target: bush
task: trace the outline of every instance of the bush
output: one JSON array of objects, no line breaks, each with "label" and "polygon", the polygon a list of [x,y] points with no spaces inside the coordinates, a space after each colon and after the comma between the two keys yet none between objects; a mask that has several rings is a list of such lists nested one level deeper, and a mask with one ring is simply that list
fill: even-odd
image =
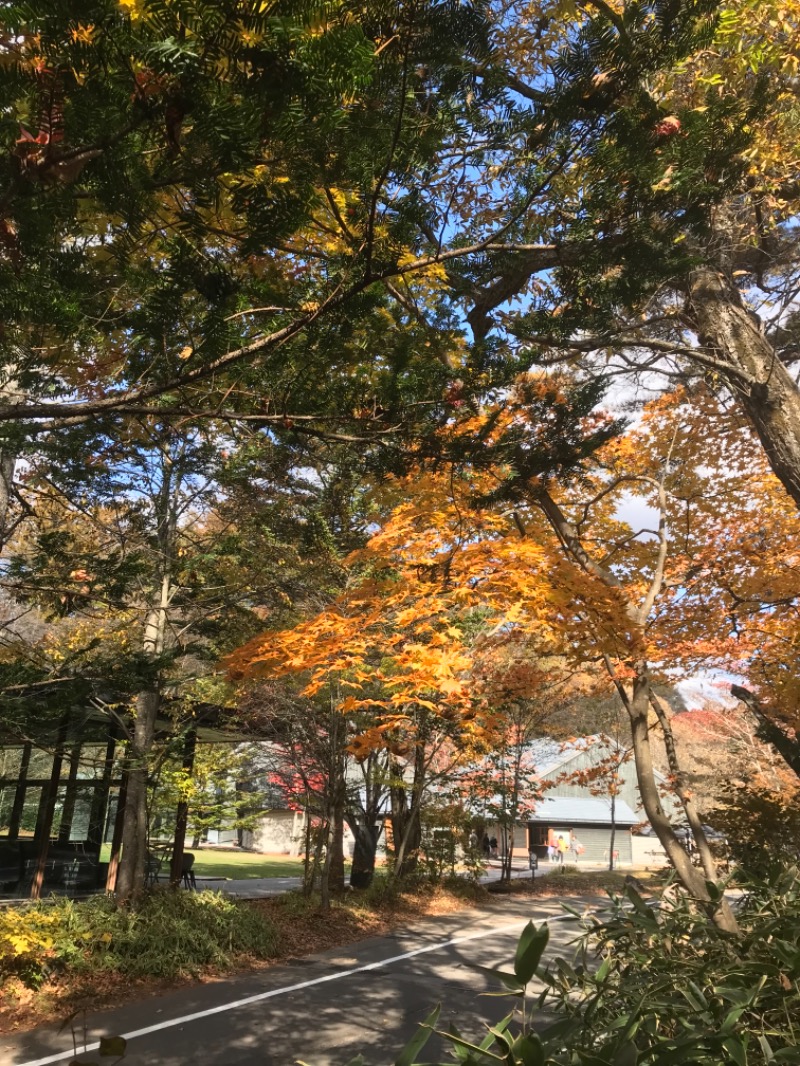
[{"label": "bush", "polygon": [[709,819],[725,833],[730,857],[747,870],[765,875],[774,868],[797,862],[800,843],[800,814],[796,794],[755,788],[730,788],[723,796],[725,805],[709,813]]},{"label": "bush", "polygon": [[119,908],[109,897],[96,897],[84,902],[56,899],[0,911],[0,981],[15,975],[31,988],[39,985],[54,972],[84,973],[107,970],[134,978],[147,977],[171,978],[183,974],[196,974],[209,965],[226,968],[245,957],[267,958],[275,953],[276,937],[273,925],[255,909],[218,893],[188,893],[160,890],[147,895],[136,909]]},{"label": "bush", "polygon": [[[661,910],[654,910],[632,889],[612,901],[612,917],[588,931],[575,964],[558,959],[545,971],[539,965],[548,940],[548,927],[528,925],[521,936],[512,968],[495,974],[508,993],[522,998],[521,1019],[514,1013],[492,1028],[480,1044],[468,1041],[453,1028],[439,1035],[453,1046],[455,1058],[472,1066],[503,1063],[507,1066],[651,1066],[761,1066],[800,1062],[796,1021],[800,1014],[800,870],[791,867],[769,881],[752,882],[740,910],[741,940],[719,931],[692,900],[679,896]],[[438,1007],[398,1060],[412,1066],[438,1021]],[[548,1024],[537,1032],[537,1014],[544,1009]],[[529,986],[537,976],[544,990],[532,994]]]}]

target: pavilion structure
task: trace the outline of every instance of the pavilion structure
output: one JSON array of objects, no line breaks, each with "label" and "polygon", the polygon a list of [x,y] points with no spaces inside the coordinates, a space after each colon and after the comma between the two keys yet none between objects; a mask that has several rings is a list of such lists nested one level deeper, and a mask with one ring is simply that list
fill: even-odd
[{"label": "pavilion structure", "polygon": [[[114,890],[120,856],[126,793],[126,721],[94,710],[71,708],[55,720],[51,716],[23,737],[0,733],[0,900],[37,899],[50,894],[77,896]],[[190,722],[159,721],[158,736],[162,742],[173,741],[185,769],[192,770],[196,741],[235,743],[243,738],[217,728],[221,709],[207,705],[199,707]],[[182,802],[176,810],[175,832],[170,843],[170,880],[177,884],[181,877],[188,810]]]}]

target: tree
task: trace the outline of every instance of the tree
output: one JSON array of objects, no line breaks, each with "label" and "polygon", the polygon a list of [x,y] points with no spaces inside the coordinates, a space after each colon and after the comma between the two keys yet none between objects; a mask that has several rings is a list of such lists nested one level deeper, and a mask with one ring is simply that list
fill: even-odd
[{"label": "tree", "polygon": [[[24,650],[25,675],[13,674],[4,696],[15,716],[41,715],[38,705],[46,695],[57,717],[67,694],[111,716],[126,739],[127,798],[117,893],[121,900],[135,896],[143,886],[148,822],[148,789],[161,753],[156,738],[158,720],[172,717],[190,724],[197,704],[230,702],[222,684],[208,677],[219,655],[260,628],[264,613],[287,614],[287,605],[313,590],[318,595],[334,577],[333,551],[319,526],[310,526],[297,499],[288,507],[281,498],[281,468],[262,469],[260,492],[244,502],[236,476],[237,441],[229,435],[226,456],[218,456],[214,425],[186,437],[149,415],[111,436],[100,422],[94,432],[90,456],[84,456],[67,433],[30,462],[20,496],[29,505],[9,551],[7,582],[14,596],[72,624],[61,623],[66,645],[54,657],[51,640]],[[17,665],[21,659],[16,639],[8,650]]]},{"label": "tree", "polygon": [[470,681],[479,700],[485,720],[485,752],[480,760],[459,773],[458,781],[463,803],[476,813],[499,826],[501,838],[501,881],[510,881],[513,867],[515,831],[520,822],[532,815],[542,792],[534,741],[543,736],[555,736],[559,731],[553,720],[557,712],[577,695],[581,688],[581,680],[567,664],[555,657],[540,660],[521,632],[503,626],[499,633],[492,633],[478,640],[474,649]]},{"label": "tree", "polygon": [[[521,382],[517,399],[486,415],[483,431],[468,421],[466,442],[471,462],[497,470],[497,484],[481,502],[515,507],[520,534],[542,537],[541,521],[554,534],[567,572],[557,558],[551,558],[548,571],[536,577],[554,591],[562,584],[572,597],[561,605],[562,647],[583,662],[590,658],[602,664],[629,719],[640,794],[645,812],[684,885],[698,898],[710,901],[704,879],[694,870],[662,806],[655,778],[650,735],[651,709],[658,717],[675,786],[702,861],[705,878],[713,880],[717,871],[699,816],[681,770],[669,722],[652,690],[654,663],[669,661],[674,670],[678,651],[686,662],[701,649],[682,648],[671,628],[676,620],[668,609],[673,582],[688,568],[688,544],[674,537],[670,520],[670,493],[667,487],[677,430],[665,454],[657,448],[644,454],[641,465],[634,460],[648,431],[607,445],[593,483],[584,458],[604,431],[598,415],[582,412],[581,390],[571,393],[552,378]],[[646,486],[651,504],[656,510],[657,529],[643,542],[614,517],[613,494],[632,483]],[[560,420],[541,406],[562,408],[564,418],[573,417],[573,438],[552,435],[552,426]],[[735,917],[723,906],[714,916],[721,926],[735,931]],[[559,489],[558,480],[575,488],[577,496]],[[678,559],[670,559],[670,548],[680,543]]]},{"label": "tree", "polygon": [[[800,396],[789,366],[796,355],[796,302],[793,278],[797,263],[796,96],[794,92],[799,19],[793,4],[732,0],[722,6],[700,3],[625,4],[619,11],[601,3],[580,6],[568,22],[556,20],[550,6],[525,1],[507,8],[494,33],[495,59],[503,67],[517,124],[535,137],[554,130],[569,142],[571,164],[542,200],[532,200],[514,228],[515,244],[487,254],[471,268],[471,321],[477,340],[486,341],[492,329],[540,363],[582,365],[588,374],[655,380],[706,377],[733,397],[757,434],[775,474],[797,506],[800,502]],[[517,176],[508,202],[518,203],[537,165],[521,138],[511,145],[501,172]]]},{"label": "tree", "polygon": [[148,806],[151,827],[165,824],[167,834],[171,836],[174,830],[175,810],[181,802],[187,805],[187,833],[195,848],[206,839],[209,830],[230,829],[252,829],[260,814],[260,808],[250,805],[245,809],[242,804],[242,788],[251,772],[257,753],[250,744],[198,744],[190,769],[174,758],[163,761],[154,777],[151,796]]},{"label": "tree", "polygon": [[[386,784],[390,800],[395,873],[400,878],[415,867],[421,842],[421,811],[427,791],[460,761],[468,759],[483,731],[466,684],[468,634],[453,623],[453,612],[464,592],[457,571],[448,571],[450,554],[461,568],[461,559],[447,547],[447,540],[460,520],[454,508],[442,513],[436,483],[417,483],[418,494],[395,509],[392,523],[372,537],[367,547],[351,559],[348,587],[332,606],[292,629],[258,638],[229,657],[228,667],[234,677],[297,675],[304,679],[304,697],[329,696],[332,707],[349,725],[348,747],[358,761],[368,761],[373,752],[387,753]],[[439,576],[447,572],[444,587]]]},{"label": "tree", "polygon": [[623,766],[630,761],[633,755],[632,749],[623,747],[620,743],[619,736],[613,738],[601,734],[581,743],[577,750],[600,749],[604,752],[600,759],[591,766],[559,775],[557,783],[563,782],[576,784],[587,788],[592,795],[609,799],[611,830],[609,840],[609,870],[613,872],[615,863],[616,811],[616,798],[619,794],[622,786],[621,771]]},{"label": "tree", "polygon": [[[662,673],[737,662],[741,651],[734,637],[720,628],[716,601],[684,593],[695,577],[696,555],[714,550],[707,533],[707,505],[693,491],[696,467],[677,461],[693,443],[691,432],[684,441],[679,417],[670,425],[668,400],[654,404],[650,422],[644,422],[636,435],[608,441],[614,423],[594,410],[584,388],[552,376],[527,376],[501,406],[477,416],[468,415],[440,451],[459,464],[460,475],[451,478],[445,494],[466,496],[455,510],[462,516],[491,507],[492,519],[472,528],[461,558],[480,565],[463,577],[464,595],[504,607],[502,617],[531,634],[542,649],[569,657],[578,669],[593,661],[601,666],[629,718],[640,790],[646,813],[686,887],[698,898],[705,899],[705,879],[715,878],[715,867],[698,812],[681,769],[669,720],[654,692],[653,679]],[[703,864],[703,876],[694,869],[662,807],[654,772],[651,730],[654,719],[662,732],[670,771]],[[616,516],[621,494],[637,485],[655,511],[657,528],[643,535]],[[734,916],[724,910],[714,915],[724,928],[735,929]],[[691,625],[702,639],[686,641]],[[448,561],[456,577],[465,572]],[[513,518],[515,533],[508,532],[508,518]]]},{"label": "tree", "polygon": [[[40,14],[17,3],[4,8],[0,96],[5,122],[1,210],[5,391],[2,420],[39,425],[122,409],[168,408],[184,417],[218,415],[234,390],[226,372],[241,367],[244,377],[282,345],[303,337],[296,355],[347,331],[341,311],[351,303],[367,315],[380,302],[370,290],[384,276],[399,279],[436,267],[428,256],[407,255],[427,217],[415,191],[415,174],[433,160],[445,133],[457,124],[457,103],[483,92],[469,65],[485,51],[485,22],[479,6],[381,3],[362,10],[340,1],[320,5],[290,0],[259,7],[232,0],[195,3],[190,11],[172,0],[97,0],[88,7],[69,2]],[[154,361],[139,346],[160,324],[165,308],[182,320]],[[280,424],[287,414],[277,392],[268,403],[245,404],[241,414]],[[331,318],[323,338],[315,338],[316,323]],[[414,287],[399,299],[413,308]],[[19,443],[9,428],[9,448]]]}]

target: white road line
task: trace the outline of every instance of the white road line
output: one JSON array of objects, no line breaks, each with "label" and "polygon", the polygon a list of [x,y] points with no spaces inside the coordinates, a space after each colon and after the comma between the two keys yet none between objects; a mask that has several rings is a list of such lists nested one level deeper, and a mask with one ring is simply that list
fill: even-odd
[{"label": "white road line", "polygon": [[[346,970],[250,996],[201,1011],[161,1022],[144,1028],[121,1034],[127,1041],[275,997],[364,972],[370,971],[423,954],[484,937],[490,934],[494,936],[511,931],[527,923],[527,919],[520,920],[497,927],[487,927],[473,933],[416,949],[402,954]],[[75,1058],[76,1053],[74,1048],[68,1051],[21,1063],[18,1066],[45,1066]],[[101,1044],[97,1041],[79,1049],[78,1054],[83,1054],[97,1050]],[[573,919],[572,914],[545,917],[548,922]]]}]

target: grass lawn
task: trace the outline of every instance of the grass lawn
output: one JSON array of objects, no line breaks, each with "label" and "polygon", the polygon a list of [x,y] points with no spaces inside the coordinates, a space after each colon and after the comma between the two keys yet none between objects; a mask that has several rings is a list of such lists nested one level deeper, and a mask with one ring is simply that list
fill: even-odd
[{"label": "grass lawn", "polygon": [[[271,855],[247,852],[218,851],[210,849],[193,849],[187,846],[186,850],[192,852],[195,856],[194,870],[196,875],[204,877],[217,877],[238,880],[260,878],[287,877],[302,877],[303,871],[302,859],[281,855]],[[100,857],[101,861],[108,862],[110,847],[105,844]]]},{"label": "grass lawn", "polygon": [[195,855],[194,870],[197,876],[214,877],[223,877],[237,880],[259,878],[290,877],[302,877],[303,871],[302,859],[279,855],[278,856],[246,852],[230,852],[187,848]]}]

